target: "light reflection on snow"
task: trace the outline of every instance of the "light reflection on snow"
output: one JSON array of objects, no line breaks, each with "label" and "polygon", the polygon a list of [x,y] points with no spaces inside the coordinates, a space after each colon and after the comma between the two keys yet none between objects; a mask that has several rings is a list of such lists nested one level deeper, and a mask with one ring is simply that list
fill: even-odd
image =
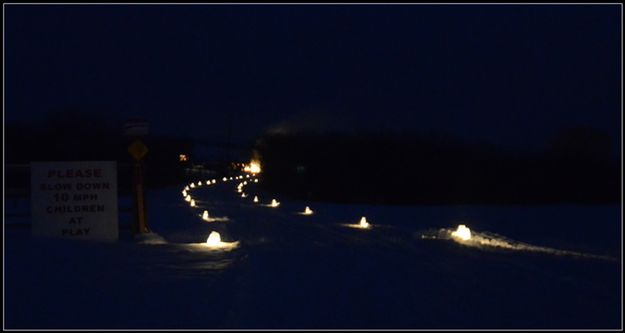
[{"label": "light reflection on snow", "polygon": [[500,235],[486,232],[476,232],[471,230],[464,225],[459,225],[456,229],[450,228],[443,228],[436,230],[429,230],[421,233],[421,239],[450,240],[454,241],[465,246],[473,247],[483,249],[501,249],[515,251],[537,252],[555,255],[564,255],[589,258],[609,260],[616,260],[616,258],[573,251],[563,250],[524,243],[512,240]]},{"label": "light reflection on snow", "polygon": [[161,236],[153,232],[150,232],[146,233],[140,233],[133,236],[135,240],[136,240],[138,244],[155,245],[159,245],[168,244],[166,240]]},{"label": "light reflection on snow", "polygon": [[272,202],[268,205],[266,206],[270,207],[275,208],[279,206],[280,204],[281,203],[275,200],[277,199],[272,199]]},{"label": "light reflection on snow", "polygon": [[314,212],[308,207],[310,206],[306,206],[304,211],[299,214],[306,215],[312,215]]},{"label": "light reflection on snow", "polygon": [[238,241],[232,242],[225,242],[221,241],[221,237],[219,233],[215,231],[212,231],[207,239],[206,243],[202,243],[204,246],[210,249],[223,249],[227,250],[229,249],[233,249],[239,246],[239,242]]},{"label": "light reflection on snow", "polygon": [[227,216],[221,217],[216,217],[210,216],[207,210],[204,210],[203,214],[201,215],[202,219],[203,220],[207,222],[222,222],[229,221],[229,219]]},{"label": "light reflection on snow", "polygon": [[372,227],[372,225],[371,224],[367,222],[366,217],[362,216],[358,224],[343,224],[343,226],[359,229],[371,229]]}]

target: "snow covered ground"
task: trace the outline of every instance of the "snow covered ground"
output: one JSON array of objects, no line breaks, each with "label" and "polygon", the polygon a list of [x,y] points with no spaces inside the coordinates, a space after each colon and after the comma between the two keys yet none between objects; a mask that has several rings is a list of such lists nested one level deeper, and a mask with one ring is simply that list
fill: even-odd
[{"label": "snow covered ground", "polygon": [[[27,200],[5,199],[5,328],[460,328],[619,328],[621,324],[621,215],[620,206],[393,206],[347,205],[281,200],[277,208],[265,206],[274,198],[251,183],[243,190],[249,196],[242,199],[235,189],[239,181],[219,182],[214,185],[197,187],[189,191],[198,206],[192,209],[183,199],[181,186],[148,192],[148,224],[159,237],[138,241],[130,236],[130,198],[120,198],[120,241],[109,243],[36,239],[30,236]],[[603,256],[599,258],[483,246],[472,247],[447,239],[424,239],[441,228],[453,228],[462,223],[477,232],[485,232],[502,241]],[[202,245],[212,231],[219,231],[223,242],[239,241],[239,246],[230,250],[212,250]],[[372,229],[347,228],[345,224],[357,223],[365,215]],[[204,209],[213,217],[228,217],[228,221],[205,222],[201,216]],[[315,212],[311,216],[300,215],[306,205]],[[257,205],[252,200],[256,194],[261,199]]]}]

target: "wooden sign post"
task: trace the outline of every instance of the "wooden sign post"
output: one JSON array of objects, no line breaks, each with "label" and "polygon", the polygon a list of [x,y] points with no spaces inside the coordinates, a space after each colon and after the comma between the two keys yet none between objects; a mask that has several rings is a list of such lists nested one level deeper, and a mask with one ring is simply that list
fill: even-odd
[{"label": "wooden sign post", "polygon": [[133,173],[133,191],[135,199],[135,221],[132,226],[132,234],[150,233],[147,221],[144,187],[143,166],[143,159],[149,150],[140,139],[148,134],[148,122],[143,119],[131,119],[125,122],[123,130],[123,135],[129,137],[133,140],[128,149],[128,151],[135,161]]},{"label": "wooden sign post", "polygon": [[135,160],[133,183],[133,189],[135,200],[135,222],[132,227],[133,234],[150,233],[147,223],[145,201],[144,189],[143,166],[142,161],[149,149],[139,140],[136,140],[129,146],[128,151]]}]

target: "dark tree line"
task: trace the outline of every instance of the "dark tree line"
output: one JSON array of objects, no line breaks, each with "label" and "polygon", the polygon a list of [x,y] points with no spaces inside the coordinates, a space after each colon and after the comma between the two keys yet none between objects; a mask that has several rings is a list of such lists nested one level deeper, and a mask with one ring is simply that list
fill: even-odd
[{"label": "dark tree line", "polygon": [[[30,176],[28,168],[14,166],[24,166],[31,162],[42,161],[66,161],[109,160],[118,161],[118,180],[120,192],[130,192],[133,160],[127,150],[132,138],[123,136],[122,129],[123,122],[112,119],[102,112],[81,112],[81,110],[66,110],[52,113],[38,123],[14,123],[5,125],[5,164],[5,175],[7,187],[28,188]],[[190,153],[192,143],[190,139],[149,135],[142,139],[149,150],[145,158],[146,187],[154,187],[178,183],[184,179],[184,165],[179,160],[179,153]]]},{"label": "dark tree line", "polygon": [[547,150],[533,153],[507,150],[491,145],[468,144],[441,136],[414,136],[401,134],[365,133],[356,135],[334,134],[311,134],[265,135],[256,146],[263,164],[264,185],[269,190],[301,199],[388,204],[515,204],[568,203],[593,203],[618,202],[620,197],[620,168],[618,160],[610,156],[610,137],[592,129],[578,128],[563,131],[554,137]]}]

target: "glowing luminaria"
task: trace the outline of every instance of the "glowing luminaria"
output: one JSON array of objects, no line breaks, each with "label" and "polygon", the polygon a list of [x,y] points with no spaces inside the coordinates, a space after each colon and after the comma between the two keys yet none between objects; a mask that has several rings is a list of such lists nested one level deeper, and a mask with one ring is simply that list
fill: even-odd
[{"label": "glowing luminaria", "polygon": [[198,184],[198,186],[202,186],[202,181],[199,181]]},{"label": "glowing luminaria", "polygon": [[204,210],[202,217],[203,220],[208,221],[209,219],[209,215],[207,210]]},{"label": "glowing luminaria", "polygon": [[192,198],[190,197],[192,196],[188,195],[185,197],[185,201],[190,202]]},{"label": "glowing luminaria", "polygon": [[277,201],[275,200],[277,199],[272,199],[272,201],[270,205],[272,207],[278,207],[280,203]]},{"label": "glowing luminaria", "polygon": [[303,214],[306,215],[312,215],[313,213],[313,211],[307,206],[306,206],[304,211]]},{"label": "glowing luminaria", "polygon": [[226,182],[228,180],[225,176],[224,178],[223,176],[222,181]]},{"label": "glowing luminaria", "polygon": [[213,179],[212,182],[214,185],[216,183],[216,179]]},{"label": "glowing luminaria", "polygon": [[189,186],[185,186],[184,190],[189,191]]},{"label": "glowing luminaria", "polygon": [[219,233],[215,231],[212,231],[207,239],[206,244],[209,246],[218,246],[221,242],[221,238]]},{"label": "glowing luminaria", "polygon": [[366,217],[363,216],[360,221],[359,224],[360,227],[363,228],[369,228],[370,226],[371,225],[367,222]]},{"label": "glowing luminaria", "polygon": [[186,197],[187,195],[187,191],[185,190],[182,191],[183,197]]},{"label": "glowing luminaria", "polygon": [[254,203],[258,203],[259,201],[258,197],[256,196],[254,196],[253,201]]},{"label": "glowing luminaria", "polygon": [[195,207],[196,205],[194,200],[192,199],[191,198],[190,205],[191,207]]},{"label": "glowing luminaria", "polygon": [[191,188],[195,188],[195,184],[193,183],[191,183],[190,186]]},{"label": "glowing luminaria", "polygon": [[254,182],[257,183],[258,181],[258,179],[254,179]]},{"label": "glowing luminaria", "polygon": [[248,196],[244,193],[242,193],[241,196],[242,198],[246,198]]},{"label": "glowing luminaria", "polygon": [[472,236],[471,234],[471,230],[464,225],[462,224],[457,227],[457,230],[452,232],[451,235],[456,238],[465,241],[470,240]]},{"label": "glowing luminaria", "polygon": [[219,233],[215,231],[212,231],[204,244],[206,246],[213,249],[231,249],[237,247],[239,243],[238,241],[234,242],[223,242],[221,241],[221,237]]}]

